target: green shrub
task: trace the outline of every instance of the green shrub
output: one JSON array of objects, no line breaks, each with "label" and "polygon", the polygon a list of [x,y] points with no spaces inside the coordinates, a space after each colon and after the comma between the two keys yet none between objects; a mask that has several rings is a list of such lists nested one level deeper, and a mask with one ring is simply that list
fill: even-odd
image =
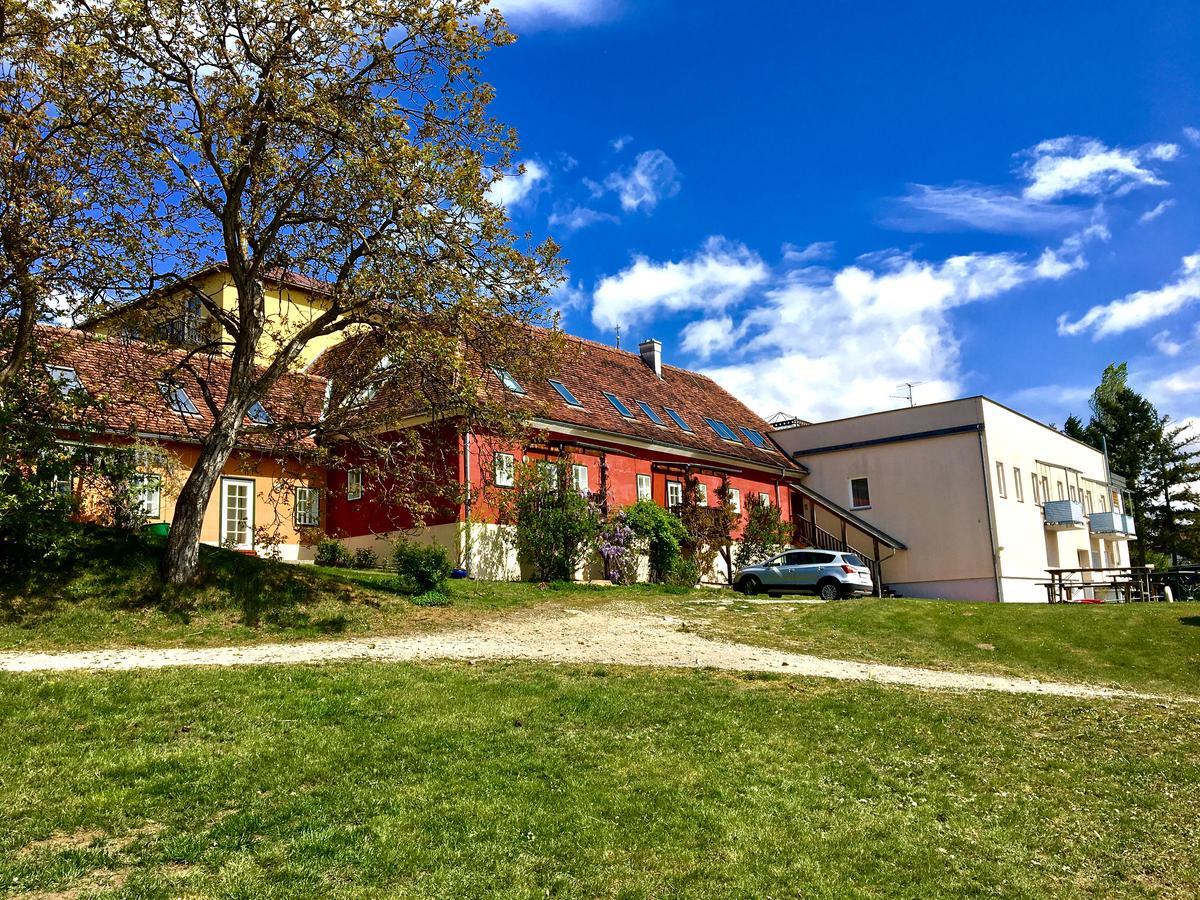
[{"label": "green shrub", "polygon": [[520,470],[514,492],[512,517],[515,521],[515,538],[518,560],[530,569],[534,581],[571,581],[594,547],[599,532],[600,522],[598,512],[589,499],[577,490],[571,480],[571,460],[567,457],[557,461],[551,466],[529,466]]},{"label": "green shrub", "polygon": [[356,550],[353,555],[352,564],[353,568],[358,569],[373,569],[378,567],[378,558],[375,552],[369,548],[364,547]]},{"label": "green shrub", "polygon": [[315,558],[315,563],[321,566],[347,568],[351,566],[353,558],[349,550],[338,541],[333,539],[323,539],[318,542]]},{"label": "green shrub", "polygon": [[700,579],[700,571],[696,562],[690,559],[680,557],[674,563],[664,580],[668,586],[689,589],[695,587]]},{"label": "green shrub", "polygon": [[746,522],[736,560],[735,570],[768,560],[790,546],[793,530],[792,524],[783,520],[779,507],[768,503],[752,502],[749,508]]},{"label": "green shrub", "polygon": [[440,591],[435,590],[431,590],[411,597],[411,602],[415,605],[421,607],[444,607],[451,605],[451,600],[448,595]]},{"label": "green shrub", "polygon": [[645,552],[649,559],[651,581],[664,582],[680,557],[682,545],[687,536],[687,532],[679,518],[651,500],[643,500],[623,509],[624,522],[634,533],[641,552]]},{"label": "green shrub", "polygon": [[451,574],[451,567],[446,551],[440,546],[419,544],[407,541],[400,541],[396,546],[394,553],[394,562],[399,580],[411,593],[420,594],[443,590]]}]

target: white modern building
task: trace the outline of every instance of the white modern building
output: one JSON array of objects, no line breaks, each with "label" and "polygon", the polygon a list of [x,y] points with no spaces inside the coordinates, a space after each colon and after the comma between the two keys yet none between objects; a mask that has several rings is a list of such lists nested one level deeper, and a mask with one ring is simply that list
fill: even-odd
[{"label": "white modern building", "polygon": [[[1129,565],[1128,542],[1136,538],[1121,478],[1111,474],[1103,453],[987,398],[977,397],[775,429],[771,437],[809,472],[802,483],[810,496],[801,496],[794,511],[801,529],[809,528],[819,539],[845,527],[822,508],[822,498],[848,509],[875,530],[894,536],[904,547],[882,557],[882,582],[903,596],[1018,602],[1046,601],[1047,569]],[[852,527],[837,540],[851,546],[872,547],[874,533]]]}]

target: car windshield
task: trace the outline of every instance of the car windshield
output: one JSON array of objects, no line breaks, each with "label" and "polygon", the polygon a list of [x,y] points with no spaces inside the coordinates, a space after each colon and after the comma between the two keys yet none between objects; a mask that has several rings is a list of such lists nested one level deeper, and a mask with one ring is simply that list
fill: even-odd
[{"label": "car windshield", "polygon": [[846,554],[841,555],[846,564],[856,567],[863,567],[864,564],[860,558],[853,554],[846,553]]}]

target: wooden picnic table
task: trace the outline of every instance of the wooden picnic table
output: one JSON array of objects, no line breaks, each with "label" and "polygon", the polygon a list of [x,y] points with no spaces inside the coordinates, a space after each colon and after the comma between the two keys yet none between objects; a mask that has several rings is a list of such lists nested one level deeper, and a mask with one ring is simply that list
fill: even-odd
[{"label": "wooden picnic table", "polygon": [[1123,602],[1132,602],[1136,591],[1142,601],[1153,599],[1150,577],[1154,566],[1141,566],[1093,567],[1065,568],[1059,567],[1047,569],[1051,581],[1038,583],[1047,589],[1048,603],[1075,602],[1074,596],[1077,591],[1094,591],[1098,588],[1111,588],[1114,595],[1123,598]]}]

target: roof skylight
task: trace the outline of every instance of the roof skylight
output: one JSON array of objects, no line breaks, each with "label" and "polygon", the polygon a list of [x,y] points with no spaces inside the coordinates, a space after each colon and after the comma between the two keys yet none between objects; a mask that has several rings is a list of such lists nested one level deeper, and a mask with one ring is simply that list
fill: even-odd
[{"label": "roof skylight", "polygon": [[71,391],[84,389],[74,368],[62,366],[47,366],[47,372],[56,385],[63,396],[67,396]]},{"label": "roof skylight", "polygon": [[633,419],[633,414],[625,405],[616,395],[610,392],[602,392],[606,398],[623,417]]},{"label": "roof skylight", "polygon": [[168,406],[173,410],[183,415],[192,416],[199,416],[198,410],[183,387],[160,380],[157,385]]},{"label": "roof skylight", "polygon": [[269,425],[273,424],[270,416],[259,401],[255,401],[248,409],[246,415],[253,423],[260,425]]},{"label": "roof skylight", "polygon": [[740,443],[741,441],[737,436],[723,421],[711,418],[705,417],[705,420],[716,434],[723,439]]},{"label": "roof skylight", "polygon": [[664,410],[680,429],[688,433],[693,433],[693,429],[686,423],[676,411],[668,407],[664,407]]},{"label": "roof skylight", "polygon": [[525,394],[526,392],[517,380],[506,370],[497,366],[491,366],[490,368],[499,379],[507,390],[516,394]]},{"label": "roof skylight", "polygon": [[647,417],[652,422],[657,425],[665,427],[666,423],[662,419],[645,401],[636,401],[637,405]]},{"label": "roof skylight", "polygon": [[548,379],[550,384],[568,405],[579,408],[583,408],[583,405],[567,387],[562,382],[552,379]]},{"label": "roof skylight", "polygon": [[739,425],[739,430],[752,444],[760,449],[769,450],[771,449],[765,437],[757,430]]}]

